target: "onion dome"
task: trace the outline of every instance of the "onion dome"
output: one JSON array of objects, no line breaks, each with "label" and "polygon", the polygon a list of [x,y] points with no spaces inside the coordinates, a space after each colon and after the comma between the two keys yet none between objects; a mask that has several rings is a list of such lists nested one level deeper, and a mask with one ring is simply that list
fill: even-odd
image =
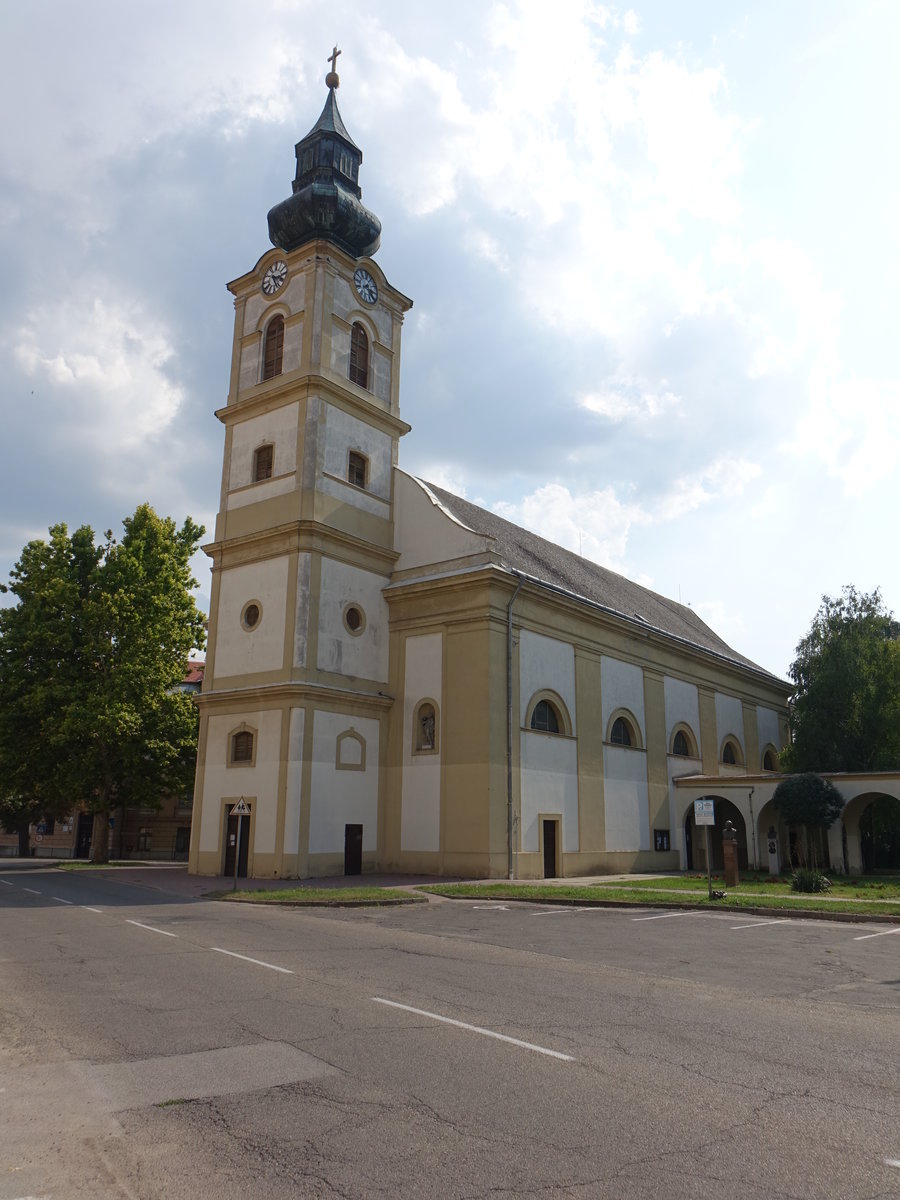
[{"label": "onion dome", "polygon": [[[362,204],[358,176],[363,154],[348,134],[334,96],[340,80],[333,68],[326,77],[328,95],[322,113],[310,131],[295,147],[297,167],[290,197],[273,207],[268,214],[269,237],[274,245],[289,252],[311,240],[324,239],[332,242],[355,257],[370,256],[380,245],[381,222]],[[332,59],[332,68],[339,52],[335,49]]]}]

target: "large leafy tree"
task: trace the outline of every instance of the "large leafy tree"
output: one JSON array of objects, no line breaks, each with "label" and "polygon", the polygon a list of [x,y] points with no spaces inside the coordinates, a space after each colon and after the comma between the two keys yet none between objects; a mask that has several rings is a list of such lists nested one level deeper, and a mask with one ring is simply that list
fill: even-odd
[{"label": "large leafy tree", "polygon": [[790,776],[779,783],[773,794],[773,805],[789,826],[795,827],[798,834],[796,849],[802,864],[817,866],[823,849],[823,834],[841,813],[843,806],[842,796],[831,782],[812,772],[807,772]]},{"label": "large leafy tree", "polygon": [[177,690],[191,649],[204,646],[204,620],[194,601],[190,561],[204,530],[188,518],[180,528],[145,504],[125,521],[121,542],[108,533],[99,545],[91,528],[83,526],[70,535],[65,524],[52,527],[48,541],[29,542],[12,572],[8,590],[16,596],[17,604],[0,610],[0,761],[8,803],[1,818],[8,828],[15,810],[63,815],[81,801],[95,814],[91,859],[105,862],[109,855],[109,815],[123,803],[155,806],[164,791],[182,791],[190,787],[196,743],[197,717],[189,696]]},{"label": "large leafy tree", "polygon": [[796,687],[790,708],[792,742],[782,755],[782,765],[788,771],[863,771],[900,768],[900,626],[884,605],[878,590],[868,595],[846,586],[839,597],[824,596],[808,633],[799,643],[790,673]]}]

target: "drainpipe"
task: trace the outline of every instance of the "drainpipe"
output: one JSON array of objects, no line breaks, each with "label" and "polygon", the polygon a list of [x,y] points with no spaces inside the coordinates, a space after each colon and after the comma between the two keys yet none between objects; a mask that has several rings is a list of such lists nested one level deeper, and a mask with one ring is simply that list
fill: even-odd
[{"label": "drainpipe", "polygon": [[507,607],[507,778],[507,826],[508,848],[508,880],[514,880],[513,847],[513,787],[512,764],[512,616],[513,606],[523,585],[524,579],[518,575],[518,581]]},{"label": "drainpipe", "polygon": [[755,869],[759,870],[759,863],[757,847],[756,826],[753,811],[752,799],[756,788],[750,787],[748,799],[751,822],[751,828],[753,843],[753,849],[754,865]]}]

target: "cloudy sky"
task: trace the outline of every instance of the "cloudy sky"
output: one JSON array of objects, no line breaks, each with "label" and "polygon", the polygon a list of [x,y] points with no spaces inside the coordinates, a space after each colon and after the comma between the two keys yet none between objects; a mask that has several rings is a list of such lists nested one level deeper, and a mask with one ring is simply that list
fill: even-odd
[{"label": "cloudy sky", "polygon": [[[233,309],[224,283],[248,270],[268,247],[266,210],[290,193],[294,143],[314,124],[325,98],[326,57],[338,42],[341,114],[363,153],[363,199],[384,224],[378,263],[415,305],[404,326],[401,411],[414,428],[401,445],[401,466],[690,605],[735,647],[781,675],[824,594],[851,582],[899,609],[900,371],[895,327],[900,313],[900,158],[896,150],[900,6],[892,0],[648,0],[623,8],[580,0],[458,0],[451,5],[399,0],[153,0],[32,0],[3,6],[0,43],[0,369],[5,423],[0,448],[0,579],[26,543],[56,521],[115,528],[143,499],[180,521],[188,513],[212,529],[219,491],[223,429],[213,415],[227,392]],[[202,604],[208,602],[209,570],[198,560]]]}]

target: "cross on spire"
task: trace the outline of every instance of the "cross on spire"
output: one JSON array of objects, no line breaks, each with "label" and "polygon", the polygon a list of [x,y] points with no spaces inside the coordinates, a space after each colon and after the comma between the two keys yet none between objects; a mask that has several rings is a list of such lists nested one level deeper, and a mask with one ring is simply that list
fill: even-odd
[{"label": "cross on spire", "polygon": [[333,48],[332,55],[327,59],[331,64],[332,73],[336,71],[336,62],[337,58],[342,52],[336,46]]},{"label": "cross on spire", "polygon": [[327,60],[331,65],[331,69],[325,79],[326,85],[330,89],[334,89],[338,87],[340,82],[339,77],[336,71],[336,64],[338,56],[342,53],[335,45],[332,52]]}]

